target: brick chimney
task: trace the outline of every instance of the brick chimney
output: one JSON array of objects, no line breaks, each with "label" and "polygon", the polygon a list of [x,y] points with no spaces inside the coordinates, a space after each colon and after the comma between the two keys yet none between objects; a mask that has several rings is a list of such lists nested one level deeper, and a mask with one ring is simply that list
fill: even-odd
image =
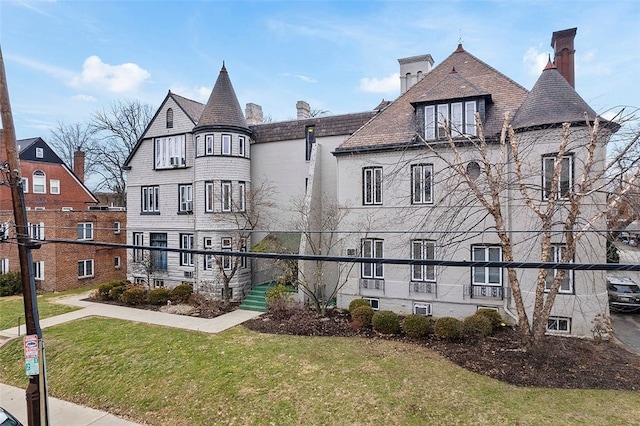
[{"label": "brick chimney", "polygon": [[297,113],[297,119],[306,119],[311,117],[310,109],[310,105],[307,102],[303,101],[297,101],[296,105]]},{"label": "brick chimney", "polygon": [[246,103],[245,114],[246,120],[248,125],[253,125],[262,123],[264,120],[262,106],[252,103]]},{"label": "brick chimney", "polygon": [[84,183],[85,161],[85,152],[78,150],[74,151],[73,166],[73,171],[76,176],[80,181]]},{"label": "brick chimney", "polygon": [[574,58],[575,51],[574,46],[574,39],[578,28],[569,29],[553,32],[551,42],[551,46],[554,50],[554,62],[559,72],[574,89],[575,87],[575,81]]}]

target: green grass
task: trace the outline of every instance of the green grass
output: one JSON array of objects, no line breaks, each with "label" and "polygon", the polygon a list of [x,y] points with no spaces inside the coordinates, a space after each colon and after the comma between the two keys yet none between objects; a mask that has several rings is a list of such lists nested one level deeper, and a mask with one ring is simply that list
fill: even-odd
[{"label": "green grass", "polygon": [[[606,425],[637,424],[640,417],[640,392],[517,388],[461,369],[428,349],[400,342],[354,338],[297,337],[258,334],[241,327],[213,335],[102,318],[87,318],[44,330],[47,352],[49,395],[154,425],[205,425],[220,424],[251,425],[333,425],[337,424],[434,425],[551,425],[593,424]],[[0,382],[26,388],[22,342],[12,342],[0,350]]]},{"label": "green grass", "polygon": [[[80,308],[54,303],[57,299],[77,294],[81,294],[96,289],[98,285],[94,285],[61,292],[47,293],[37,296],[38,312],[40,319],[58,315],[73,311]],[[0,329],[15,327],[17,324],[17,318],[20,317],[20,324],[24,326],[24,304],[22,295],[14,296],[0,298]]]}]

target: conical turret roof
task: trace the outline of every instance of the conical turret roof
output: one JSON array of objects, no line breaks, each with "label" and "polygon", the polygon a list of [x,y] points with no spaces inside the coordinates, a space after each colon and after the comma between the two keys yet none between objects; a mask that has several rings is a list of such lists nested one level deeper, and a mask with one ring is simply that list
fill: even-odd
[{"label": "conical turret roof", "polygon": [[230,80],[226,67],[225,68],[224,62],[220,73],[196,127],[194,129],[195,131],[210,128],[215,128],[226,127],[248,129],[247,123]]}]

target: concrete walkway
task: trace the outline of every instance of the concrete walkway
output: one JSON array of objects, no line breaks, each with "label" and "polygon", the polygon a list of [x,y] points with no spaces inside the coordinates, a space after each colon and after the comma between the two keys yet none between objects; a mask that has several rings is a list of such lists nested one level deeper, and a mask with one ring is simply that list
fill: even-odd
[{"label": "concrete walkway", "polygon": [[[87,293],[67,298],[60,299],[57,303],[80,307],[81,309],[61,315],[39,320],[42,329],[78,319],[93,316],[112,318],[151,324],[207,333],[217,333],[238,325],[261,314],[261,312],[238,310],[210,319],[179,315],[104,304],[81,300],[87,298]],[[51,426],[134,426],[137,424],[126,420],[118,418],[108,413],[49,397],[49,418]],[[0,405],[15,416],[26,425],[27,424],[25,390],[0,384]],[[18,327],[0,331],[0,342],[10,339],[18,338]],[[19,331],[24,335],[25,329],[23,325]]]}]

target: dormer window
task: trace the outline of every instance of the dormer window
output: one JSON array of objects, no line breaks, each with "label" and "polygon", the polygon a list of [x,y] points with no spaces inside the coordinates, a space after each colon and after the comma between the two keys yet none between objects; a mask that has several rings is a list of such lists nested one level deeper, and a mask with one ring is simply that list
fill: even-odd
[{"label": "dormer window", "polygon": [[35,150],[35,154],[36,158],[43,158],[44,156],[44,149],[40,147],[36,147]]},{"label": "dormer window", "polygon": [[464,135],[469,136],[476,136],[475,114],[478,108],[476,100],[445,103],[446,102],[424,106],[425,139],[430,140],[447,139],[447,130],[450,130],[452,138],[456,138]]},{"label": "dormer window", "polygon": [[173,128],[173,110],[172,108],[168,108],[166,112],[166,128]]}]

